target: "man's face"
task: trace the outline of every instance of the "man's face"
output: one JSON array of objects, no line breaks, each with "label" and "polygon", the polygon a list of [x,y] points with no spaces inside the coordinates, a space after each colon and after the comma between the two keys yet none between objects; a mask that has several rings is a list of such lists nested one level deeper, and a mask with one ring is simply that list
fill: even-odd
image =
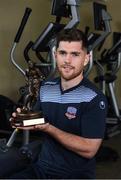
[{"label": "man's face", "polygon": [[62,41],[59,43],[59,47],[58,47],[56,52],[55,55],[57,63],[57,65],[59,72],[61,76],[64,80],[71,80],[75,78],[79,78],[83,76],[83,70],[85,65],[87,65],[89,58],[88,54],[87,54],[86,50],[82,49],[82,43],[77,41],[71,42],[66,41]]}]

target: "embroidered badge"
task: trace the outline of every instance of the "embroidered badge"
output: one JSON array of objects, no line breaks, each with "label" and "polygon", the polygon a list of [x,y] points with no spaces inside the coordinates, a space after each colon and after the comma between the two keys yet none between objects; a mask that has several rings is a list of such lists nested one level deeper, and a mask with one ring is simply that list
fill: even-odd
[{"label": "embroidered badge", "polygon": [[100,101],[100,105],[99,103],[100,109],[105,109],[105,102],[104,101]]},{"label": "embroidered badge", "polygon": [[67,109],[67,113],[66,111],[65,116],[69,119],[74,119],[76,117],[77,109],[74,107],[68,107]]}]

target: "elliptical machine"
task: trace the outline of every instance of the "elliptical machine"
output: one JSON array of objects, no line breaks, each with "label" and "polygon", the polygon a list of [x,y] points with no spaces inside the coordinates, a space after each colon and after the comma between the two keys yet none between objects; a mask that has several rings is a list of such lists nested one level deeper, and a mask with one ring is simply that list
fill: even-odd
[{"label": "elliptical machine", "polygon": [[[52,15],[56,15],[56,22],[54,23],[50,23],[40,35],[34,43],[31,41],[28,43],[24,51],[24,57],[28,65],[28,69],[24,70],[16,63],[14,55],[17,44],[19,41],[26,23],[31,12],[31,8],[26,8],[23,18],[15,38],[13,46],[11,50],[11,61],[13,64],[21,73],[25,78],[27,83],[26,84],[25,88],[21,90],[23,94],[23,100],[28,95],[28,91],[30,88],[30,86],[28,86],[34,82],[30,83],[29,84],[29,79],[31,79],[29,76],[31,68],[35,69],[37,68],[41,71],[39,78],[40,84],[44,79],[52,77],[54,74],[56,67],[54,55],[55,45],[55,37],[58,32],[63,28],[71,28],[75,26],[79,23],[80,20],[79,15],[79,8],[80,4],[78,0],[76,0],[72,2],[71,0],[65,1],[66,0],[63,1],[61,0],[59,5],[57,1],[53,1],[52,11]],[[13,144],[19,131],[21,131],[16,128],[13,132],[12,134],[5,145],[1,147],[2,152],[7,152]],[[23,150],[24,152],[24,147],[28,146],[29,142],[29,135],[30,135],[28,130],[23,130],[23,140],[22,144],[23,146]],[[30,50],[34,51],[38,61],[39,59],[39,63],[37,62],[32,61],[30,57],[29,56],[29,52]],[[61,17],[64,17],[62,16],[66,17],[65,16],[70,19],[69,23],[66,25],[60,24]],[[44,59],[40,52],[45,52],[49,53],[47,59]],[[64,14],[60,11],[63,9],[61,8],[65,9]]]},{"label": "elliptical machine", "polygon": [[120,113],[117,99],[115,93],[115,82],[117,78],[117,76],[116,75],[120,68],[121,64],[121,38],[119,38],[119,40],[109,49],[108,50],[104,49],[104,50],[101,54],[101,59],[96,61],[95,62],[99,71],[98,70],[99,75],[96,77],[95,78],[95,82],[100,84],[100,87],[104,93],[107,97],[109,106],[108,113],[107,122],[106,120],[107,126],[106,137],[111,137],[120,133],[121,132],[120,127],[121,117]]}]

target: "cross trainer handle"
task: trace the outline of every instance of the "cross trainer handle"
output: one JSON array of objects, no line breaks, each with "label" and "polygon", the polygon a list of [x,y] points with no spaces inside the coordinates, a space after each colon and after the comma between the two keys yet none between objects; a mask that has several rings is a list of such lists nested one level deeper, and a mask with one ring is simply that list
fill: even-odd
[{"label": "cross trainer handle", "polygon": [[30,14],[32,10],[33,9],[27,8],[26,9],[23,17],[19,28],[15,38],[14,41],[16,43],[18,43],[21,37],[23,31],[28,19]]}]

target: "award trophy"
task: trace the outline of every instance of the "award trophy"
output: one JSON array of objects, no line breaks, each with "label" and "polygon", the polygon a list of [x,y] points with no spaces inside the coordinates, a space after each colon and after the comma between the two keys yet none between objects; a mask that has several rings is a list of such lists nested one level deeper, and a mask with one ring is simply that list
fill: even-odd
[{"label": "award trophy", "polygon": [[25,75],[27,83],[28,91],[27,95],[25,95],[24,102],[24,104],[22,108],[20,113],[17,112],[17,114],[15,118],[11,121],[11,125],[16,127],[21,126],[29,126],[38,124],[42,124],[45,123],[43,116],[41,111],[34,111],[32,110],[34,105],[36,102],[38,96],[41,80],[42,82],[45,78],[38,67],[37,68],[36,64],[31,61],[29,61],[28,64],[28,69],[26,71],[26,75]]},{"label": "award trophy", "polygon": [[[35,111],[34,112],[33,107],[36,102],[39,91],[40,85],[41,83],[45,78],[38,67],[37,68],[36,64],[30,61],[28,63],[28,68],[26,71],[25,75],[27,83],[28,91],[27,95],[25,95],[23,106],[20,113],[18,112],[17,111],[17,116],[14,118],[13,118],[10,120],[11,126],[15,126],[16,127],[9,139],[8,142],[0,147],[0,151],[1,150],[4,152],[8,151],[8,150],[12,145],[19,130],[18,127],[22,126],[22,127],[35,125],[37,124],[41,124],[45,123],[45,121],[42,114],[42,111]],[[24,130],[23,133],[23,145],[27,145],[29,141],[29,130]]]}]

